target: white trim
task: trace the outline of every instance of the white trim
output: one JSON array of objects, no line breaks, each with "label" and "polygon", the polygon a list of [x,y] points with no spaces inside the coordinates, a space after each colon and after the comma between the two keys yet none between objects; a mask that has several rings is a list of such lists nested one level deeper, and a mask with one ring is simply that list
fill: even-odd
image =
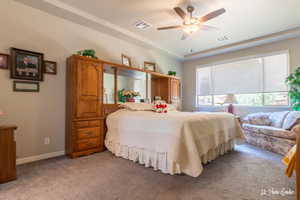
[{"label": "white trim", "polygon": [[[242,105],[234,104],[234,107],[241,108],[258,108],[277,109],[275,108],[284,109],[291,109],[291,106],[286,105],[272,106],[256,106],[246,105]],[[195,108],[203,107],[208,108],[225,108],[229,106],[227,105],[197,105],[199,106],[195,106]]]},{"label": "white trim", "polygon": [[65,155],[65,151],[57,151],[59,152],[54,152],[50,153],[42,154],[34,156],[26,157],[17,159],[16,162],[17,165],[19,165],[23,164],[37,161],[51,158],[60,156]]}]

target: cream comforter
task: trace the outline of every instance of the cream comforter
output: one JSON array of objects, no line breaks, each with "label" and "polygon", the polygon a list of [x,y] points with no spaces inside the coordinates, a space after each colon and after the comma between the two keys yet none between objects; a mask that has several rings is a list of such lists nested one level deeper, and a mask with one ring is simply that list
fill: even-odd
[{"label": "cream comforter", "polygon": [[244,138],[239,123],[233,115],[226,113],[210,113],[170,112],[166,114],[162,114],[149,111],[131,111],[123,109],[113,113],[108,116],[107,121],[108,130],[105,141],[106,147],[117,156],[136,161],[147,166],[151,166],[155,169],[160,169],[162,172],[171,174],[182,173],[195,177],[199,176],[203,169],[202,164],[212,160],[232,149],[236,141]]}]

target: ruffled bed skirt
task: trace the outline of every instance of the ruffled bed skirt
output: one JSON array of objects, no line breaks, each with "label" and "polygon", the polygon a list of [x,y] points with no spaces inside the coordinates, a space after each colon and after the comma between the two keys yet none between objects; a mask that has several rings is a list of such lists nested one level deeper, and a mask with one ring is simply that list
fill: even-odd
[{"label": "ruffled bed skirt", "polygon": [[[179,164],[169,159],[168,158],[168,152],[156,152],[141,148],[131,147],[110,141],[105,140],[105,144],[108,150],[110,151],[118,157],[120,157],[136,162],[145,166],[146,167],[153,167],[154,170],[159,170],[164,173],[173,175],[182,173]],[[202,164],[205,164],[216,159],[218,157],[225,154],[225,153],[234,150],[235,140],[231,140],[228,142],[220,145],[214,149],[209,150],[206,154],[201,156]]]}]

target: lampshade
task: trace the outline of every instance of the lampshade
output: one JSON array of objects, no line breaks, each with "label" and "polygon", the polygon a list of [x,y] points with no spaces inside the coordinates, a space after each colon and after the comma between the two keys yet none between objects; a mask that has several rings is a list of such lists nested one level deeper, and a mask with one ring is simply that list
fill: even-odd
[{"label": "lampshade", "polygon": [[226,98],[224,102],[224,104],[237,104],[238,103],[236,98],[234,94],[227,94]]}]

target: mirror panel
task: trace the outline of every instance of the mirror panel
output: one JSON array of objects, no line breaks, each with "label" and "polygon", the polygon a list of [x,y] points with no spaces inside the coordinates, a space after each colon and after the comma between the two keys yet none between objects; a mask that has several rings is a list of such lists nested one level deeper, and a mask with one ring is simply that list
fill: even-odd
[{"label": "mirror panel", "polygon": [[117,68],[113,67],[107,65],[104,65],[103,81],[103,85],[104,89],[103,92],[103,103],[106,104],[115,104],[115,78],[116,80],[115,73],[116,69]]},{"label": "mirror panel", "polygon": [[146,72],[144,72],[133,70],[119,68],[118,71],[117,81],[118,87],[118,101],[121,102],[141,102],[146,101],[147,95],[147,76]]}]

